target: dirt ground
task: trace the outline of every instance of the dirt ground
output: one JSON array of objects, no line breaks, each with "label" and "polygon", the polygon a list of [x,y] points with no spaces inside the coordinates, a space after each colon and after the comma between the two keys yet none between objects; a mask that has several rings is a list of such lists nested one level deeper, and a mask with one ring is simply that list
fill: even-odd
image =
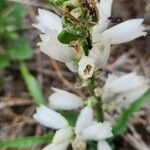
[{"label": "dirt ground", "polygon": [[[34,135],[39,135],[47,133],[47,129],[44,128],[35,123],[32,117],[36,107],[33,103],[26,88],[22,79],[19,71],[17,62],[12,62],[12,65],[8,68],[6,70],[0,71],[0,76],[2,77],[2,81],[0,81],[0,139],[6,139],[25,136]],[[37,77],[47,99],[51,92],[50,86],[62,88],[73,92],[81,96],[81,97],[85,97],[89,92],[85,89],[76,89],[75,86],[81,83],[78,76],[72,73],[66,68],[64,64],[56,62],[40,52],[36,44],[39,39],[38,34],[40,32],[35,29],[31,29],[33,30],[28,32],[24,35],[30,40],[34,52],[34,54],[31,60],[27,61],[28,66],[33,75]],[[98,85],[103,85],[107,74],[112,72],[120,74],[127,73],[132,71],[136,71],[140,74],[144,75],[145,77],[150,78],[150,36],[148,35],[145,37],[143,37],[126,44],[118,45],[112,47],[112,52],[109,61],[108,65],[106,67],[106,72],[102,76],[97,79]],[[115,142],[119,150],[150,150],[150,103],[141,108],[143,109],[136,113],[128,125],[128,132],[121,136],[117,138]],[[125,20],[134,18],[145,17],[145,24],[148,31],[150,33],[150,0],[114,0],[113,7],[113,17],[119,17]],[[22,0],[28,12],[28,16],[24,19],[23,23],[26,28],[31,28],[33,23],[36,21],[35,16],[37,13],[37,8],[39,7],[48,9],[49,7],[47,3],[42,1],[34,0]],[[42,148],[40,146],[32,148],[32,150],[39,150]],[[6,106],[1,108],[1,105],[5,102]],[[109,114],[104,114],[109,118]],[[114,25],[113,23],[110,25]]]}]

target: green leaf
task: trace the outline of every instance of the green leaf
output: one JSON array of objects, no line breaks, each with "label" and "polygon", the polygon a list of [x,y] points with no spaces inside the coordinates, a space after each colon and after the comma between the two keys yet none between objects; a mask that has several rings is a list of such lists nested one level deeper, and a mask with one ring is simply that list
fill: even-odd
[{"label": "green leaf", "polygon": [[48,0],[50,4],[57,6],[63,5],[64,2],[69,0]]},{"label": "green leaf", "polygon": [[25,63],[21,63],[20,66],[21,73],[26,85],[28,90],[33,98],[34,102],[38,105],[44,104],[43,105],[47,104],[46,103],[46,100],[45,99],[42,91],[38,82],[36,78],[31,74],[30,73]]},{"label": "green leaf", "polygon": [[6,0],[0,0],[0,11],[1,9],[0,14],[4,8],[5,9],[7,5]]},{"label": "green leaf", "polygon": [[15,3],[13,6],[13,10],[10,14],[7,19],[7,23],[10,25],[14,25],[18,27],[20,27],[21,26],[23,17],[25,17],[26,13],[25,7],[19,3]]},{"label": "green leaf", "polygon": [[10,58],[8,54],[6,53],[0,53],[0,69],[3,69],[9,66]]},{"label": "green leaf", "polygon": [[68,44],[72,41],[78,40],[80,38],[86,38],[87,37],[87,33],[86,33],[85,29],[81,28],[67,27],[69,28],[64,28],[64,30],[58,35],[58,39],[61,43]]},{"label": "green leaf", "polygon": [[15,39],[17,40],[10,40],[8,45],[9,53],[12,59],[17,60],[24,60],[28,59],[32,57],[32,50],[29,44],[25,39],[20,37],[20,38]]},{"label": "green leaf", "polygon": [[66,16],[64,16],[63,19],[63,28],[62,32],[58,35],[58,39],[61,43],[68,44],[72,41],[73,41],[77,40],[81,38],[85,38],[89,35],[88,34],[85,28],[81,26],[81,27],[78,26],[72,23],[74,21],[70,21],[72,20]]},{"label": "green leaf", "polygon": [[150,90],[148,90],[145,94],[136,101],[132,103],[130,107],[122,113],[119,119],[115,125],[114,123],[113,130],[112,129],[114,136],[115,136],[119,135],[125,131],[126,131],[127,127],[127,124],[130,118],[133,114],[133,113],[137,111],[143,106],[146,101],[150,100]]},{"label": "green leaf", "polygon": [[40,136],[36,136],[22,137],[16,139],[4,140],[0,141],[0,148],[26,148],[41,144],[45,144],[50,143],[54,135],[53,133],[51,133],[44,135]]},{"label": "green leaf", "polygon": [[58,36],[58,40],[62,43],[65,44],[69,44],[70,42],[78,39],[78,37],[73,35],[73,34],[66,31],[62,31]]},{"label": "green leaf", "polygon": [[78,118],[78,113],[73,111],[72,112],[64,111],[59,112],[65,117],[71,126],[75,126],[77,118]]}]

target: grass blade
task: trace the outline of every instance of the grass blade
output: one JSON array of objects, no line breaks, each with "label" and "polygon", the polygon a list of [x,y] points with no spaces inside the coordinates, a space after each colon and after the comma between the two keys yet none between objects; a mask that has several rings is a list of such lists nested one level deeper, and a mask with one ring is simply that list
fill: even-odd
[{"label": "grass blade", "polygon": [[22,137],[16,139],[4,140],[0,141],[0,148],[26,148],[41,144],[43,144],[50,143],[52,139],[54,134],[52,133],[51,133],[44,135],[40,136],[36,136]]},{"label": "grass blade", "polygon": [[29,71],[25,63],[21,63],[20,66],[21,73],[26,85],[28,90],[33,98],[34,102],[38,105],[42,105],[41,104],[45,105],[46,103],[46,101],[44,97],[43,93],[37,80]]},{"label": "grass blade", "polygon": [[126,131],[127,127],[127,124],[130,118],[133,114],[133,113],[137,111],[143,106],[146,101],[150,100],[150,90],[148,90],[145,94],[136,101],[132,103],[130,107],[122,113],[119,119],[115,125],[113,127],[113,132],[114,136],[115,136],[119,135],[125,131]]}]

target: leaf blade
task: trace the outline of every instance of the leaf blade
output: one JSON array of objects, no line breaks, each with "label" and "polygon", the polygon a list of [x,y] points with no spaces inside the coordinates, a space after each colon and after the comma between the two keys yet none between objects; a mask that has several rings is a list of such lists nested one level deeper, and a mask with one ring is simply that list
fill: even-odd
[{"label": "leaf blade", "polygon": [[118,123],[114,124],[112,132],[113,132],[114,136],[115,136],[119,135],[127,129],[127,123],[130,118],[133,114],[133,113],[137,111],[143,106],[146,101],[150,100],[150,90],[148,90],[144,95],[134,102],[133,102],[129,108],[121,114],[121,116],[117,122]]},{"label": "leaf blade", "polygon": [[46,103],[46,99],[45,101],[44,95],[37,80],[29,71],[26,65],[24,64],[26,63],[21,63],[20,65],[20,69],[21,73],[26,85],[28,90],[33,98],[34,102],[38,105],[44,104],[43,105],[47,104]]},{"label": "leaf blade", "polygon": [[53,133],[51,133],[44,135],[40,136],[36,136],[22,137],[16,139],[4,140],[0,141],[0,148],[4,147],[7,148],[5,147],[10,148],[27,148],[35,145],[44,144],[51,142],[52,139],[54,135]]}]

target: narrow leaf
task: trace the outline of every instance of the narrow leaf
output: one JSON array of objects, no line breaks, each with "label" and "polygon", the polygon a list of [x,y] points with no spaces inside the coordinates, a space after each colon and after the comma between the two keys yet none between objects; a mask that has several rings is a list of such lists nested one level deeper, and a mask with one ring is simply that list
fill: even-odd
[{"label": "narrow leaf", "polygon": [[28,90],[33,98],[34,102],[38,105],[44,104],[45,105],[46,103],[43,93],[38,82],[36,78],[31,74],[30,73],[25,63],[21,63],[20,66],[21,73],[26,85],[28,89]]},{"label": "narrow leaf", "polygon": [[0,148],[5,148],[3,147],[8,148],[26,148],[41,144],[43,144],[50,143],[52,139],[54,134],[52,133],[51,133],[44,135],[40,136],[36,136],[22,137],[16,139],[4,140],[0,141]]},{"label": "narrow leaf", "polygon": [[119,119],[116,124],[114,124],[113,128],[113,132],[114,136],[120,135],[122,133],[127,129],[127,124],[130,118],[134,113],[135,112],[139,110],[144,104],[146,101],[150,100],[150,90],[148,90],[143,96],[136,101],[132,103],[130,107],[125,111],[122,113]]}]

